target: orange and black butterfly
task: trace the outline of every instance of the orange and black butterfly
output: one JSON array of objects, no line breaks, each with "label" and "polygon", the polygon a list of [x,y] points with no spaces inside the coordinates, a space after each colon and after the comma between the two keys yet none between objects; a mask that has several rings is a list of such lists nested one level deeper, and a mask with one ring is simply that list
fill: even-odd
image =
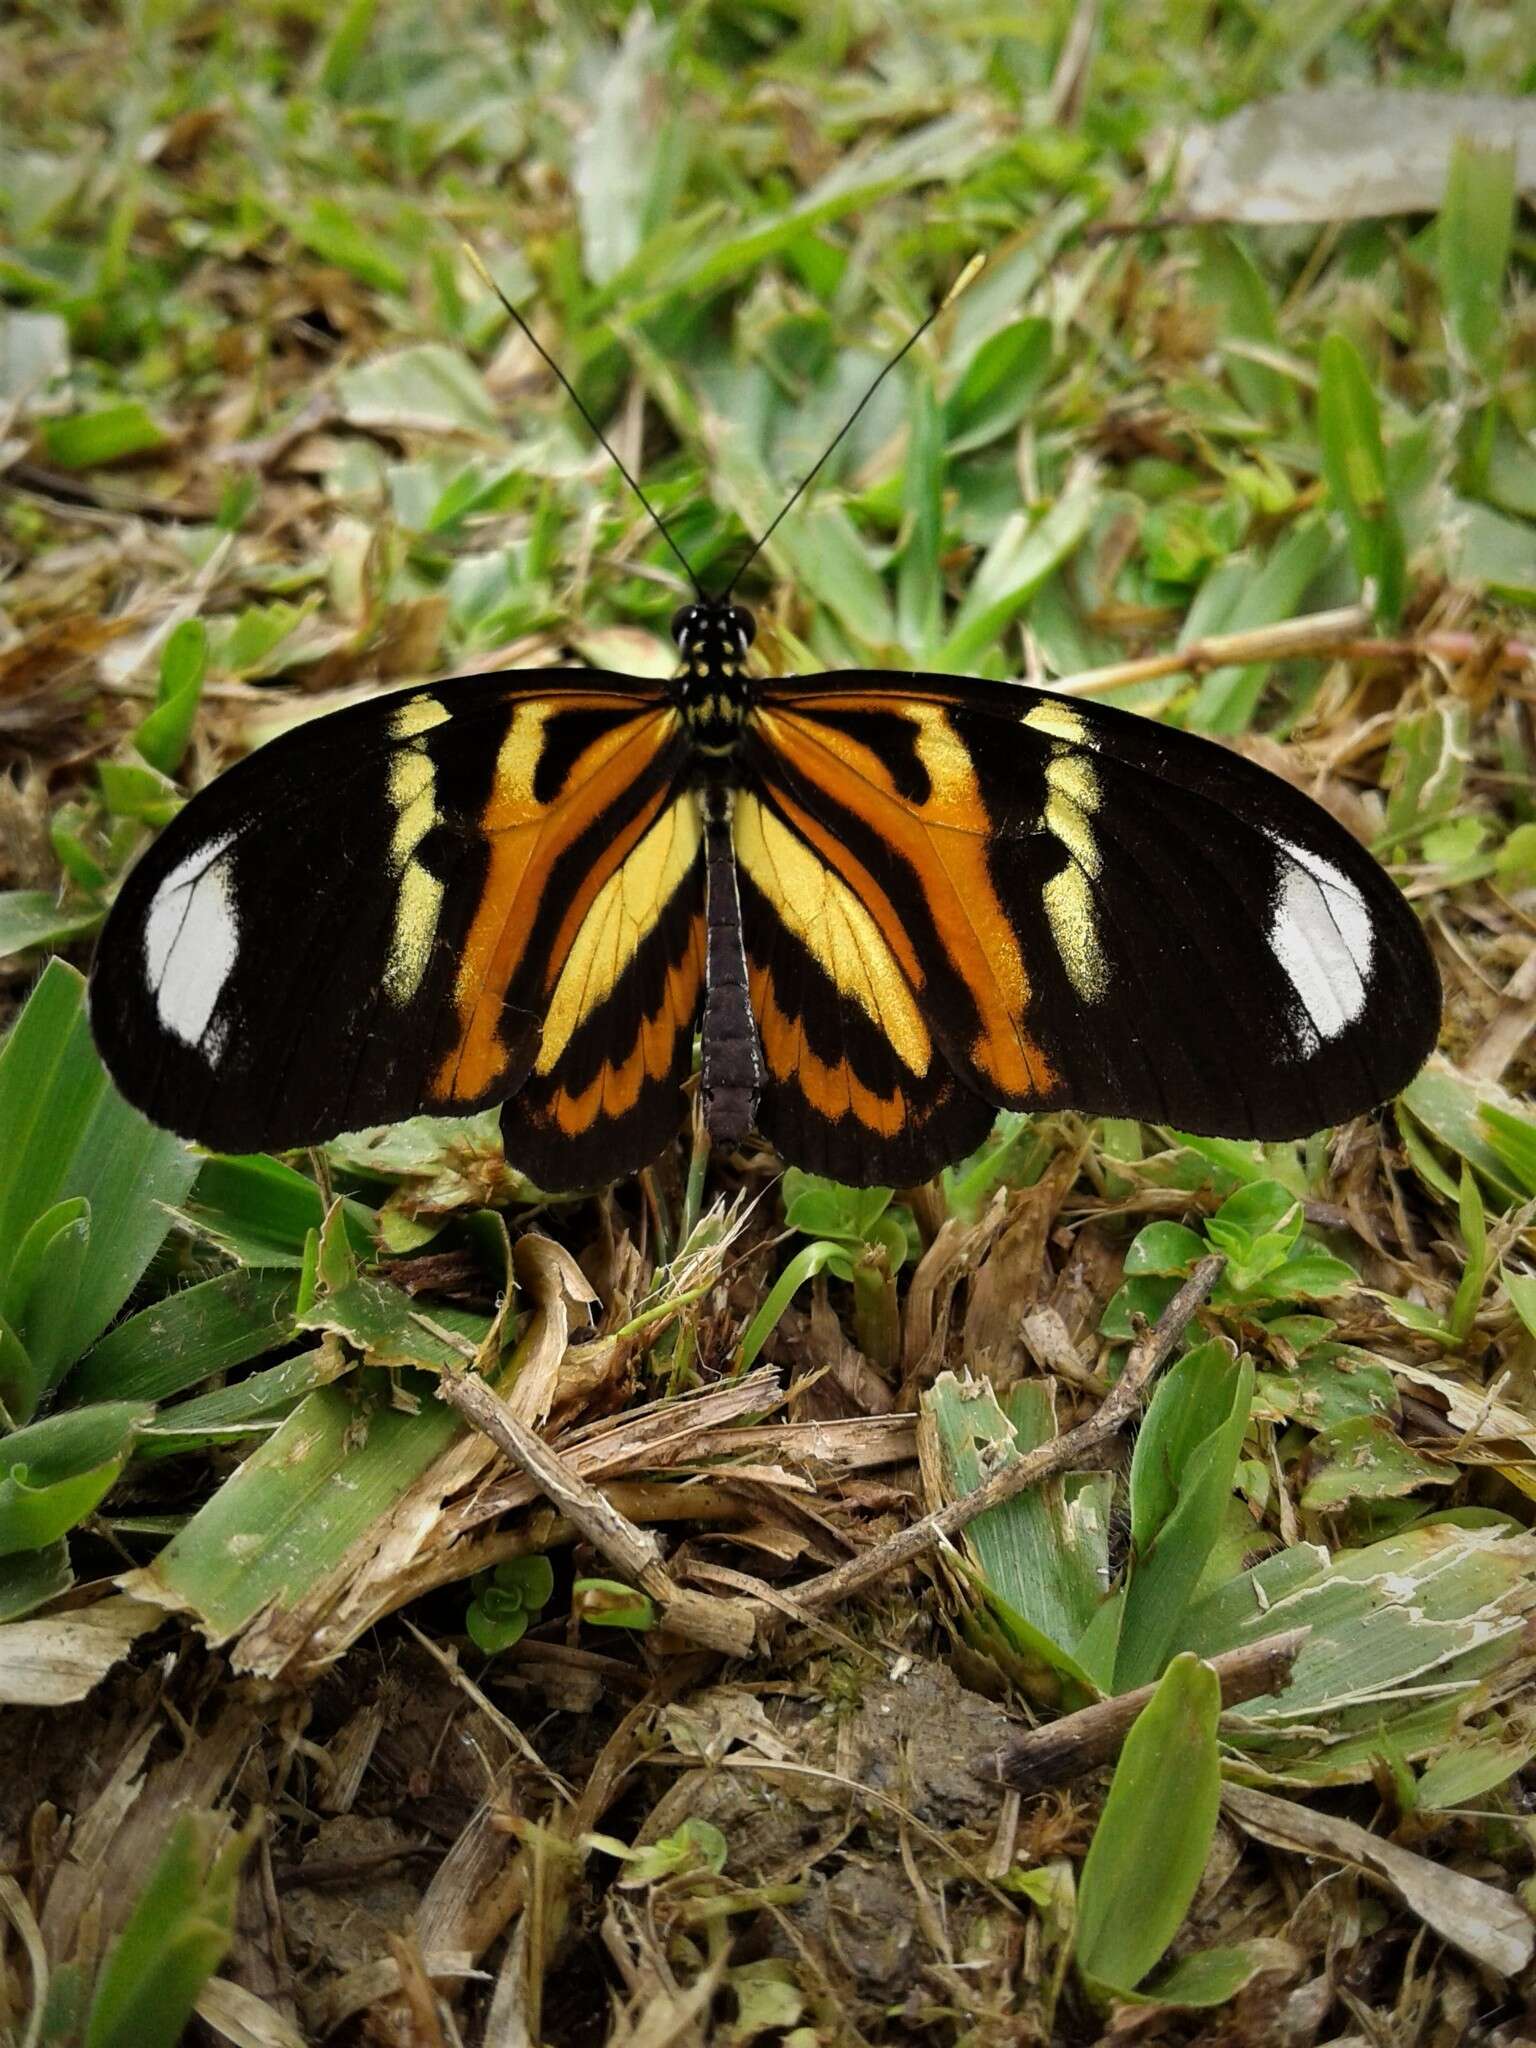
[{"label": "orange and black butterfly", "polygon": [[845,1182],[899,1184],[922,1179],[979,1144],[999,1107],[1134,1116],[1213,1136],[1293,1138],[1366,1109],[1405,1086],[1433,1044],[1441,1006],[1436,972],[1416,919],[1386,873],[1326,812],[1278,778],[1213,743],[1123,711],[1004,683],[882,671],[759,680],[749,673],[753,618],[727,595],[682,606],[672,621],[679,670],[665,683],[582,669],[480,675],[382,697],[289,732],[230,770],[188,804],[128,875],[106,924],[91,976],[91,1019],[101,1054],[125,1095],[155,1121],[218,1150],[285,1149],[419,1113],[466,1113],[499,1103],[508,1160],[550,1190],[608,1181],[652,1161],[674,1135],[699,1036],[703,1114],[716,1140],[738,1140],[754,1124],[787,1161]]}]

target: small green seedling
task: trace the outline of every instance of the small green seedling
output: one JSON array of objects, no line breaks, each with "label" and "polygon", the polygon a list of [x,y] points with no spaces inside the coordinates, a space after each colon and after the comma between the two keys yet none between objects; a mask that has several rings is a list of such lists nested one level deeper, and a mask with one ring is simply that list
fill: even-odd
[{"label": "small green seedling", "polygon": [[490,1656],[515,1646],[546,1606],[553,1592],[554,1574],[548,1558],[541,1554],[514,1558],[477,1577],[473,1582],[475,1593],[466,1615],[466,1630],[476,1646]]},{"label": "small green seedling", "polygon": [[912,1252],[914,1227],[908,1211],[892,1206],[893,1190],[882,1188],[855,1189],[790,1168],[784,1176],[783,1193],[787,1226],[813,1240],[793,1256],[743,1335],[738,1364],[747,1371],[801,1287],[823,1270],[854,1287],[854,1331],[864,1352],[877,1366],[889,1368],[896,1360],[899,1327],[894,1278]]}]

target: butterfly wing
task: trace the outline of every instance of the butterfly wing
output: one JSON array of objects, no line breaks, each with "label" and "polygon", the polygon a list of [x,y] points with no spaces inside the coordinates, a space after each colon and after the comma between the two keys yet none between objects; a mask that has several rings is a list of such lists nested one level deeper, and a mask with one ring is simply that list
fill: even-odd
[{"label": "butterfly wing", "polygon": [[[777,1022],[765,1002],[797,913],[787,877],[803,903],[813,870],[832,899],[858,906],[839,945],[821,944],[827,987],[801,976],[799,999],[808,1034],[830,1039],[839,1007],[859,1039],[869,1027],[915,1089],[948,1104],[952,1085],[990,1105],[1136,1116],[1207,1134],[1275,1139],[1301,1135],[1366,1109],[1406,1084],[1433,1044],[1441,1006],[1435,967],[1413,914],[1380,866],[1326,812],[1284,782],[1216,744],[1119,710],[1010,685],[877,673],[852,682],[837,675],[764,685],[749,725],[747,798],[738,805],[737,857],[755,894],[748,950],[759,965],[759,1019],[766,1053]],[[884,1137],[851,1094],[836,1116],[769,1057],[764,1118],[784,1130],[816,1120],[827,1170],[857,1180]],[[931,1166],[955,1155],[943,1137],[964,1118],[946,1105],[916,1153]]]},{"label": "butterfly wing", "polygon": [[[516,1130],[536,1152],[544,1114],[559,1121],[563,1089],[584,1105],[584,1137],[607,1130],[612,1174],[653,1155],[673,1129],[701,985],[701,885],[693,802],[678,785],[685,749],[676,714],[655,684],[612,675],[561,671],[475,677],[370,701],[285,734],[235,766],[189,803],[130,872],[107,920],[92,972],[91,1017],[99,1048],[122,1091],[154,1120],[217,1149],[284,1148],[425,1111],[462,1114],[530,1090]],[[624,1080],[590,1094],[596,1045]],[[578,1149],[550,1184],[573,1184],[584,1156]],[[542,1168],[559,1167],[559,1146],[538,1153]],[[638,1080],[625,1058],[639,1048]]]},{"label": "butterfly wing", "polygon": [[962,1079],[936,1042],[921,1000],[926,981],[907,927],[915,902],[909,877],[888,853],[878,881],[865,861],[840,857],[828,834],[774,782],[762,776],[737,793],[732,827],[748,988],[762,1058],[756,1123],[784,1157],[805,1169],[858,1185],[919,1181],[980,1143],[994,1120],[995,1106]]}]

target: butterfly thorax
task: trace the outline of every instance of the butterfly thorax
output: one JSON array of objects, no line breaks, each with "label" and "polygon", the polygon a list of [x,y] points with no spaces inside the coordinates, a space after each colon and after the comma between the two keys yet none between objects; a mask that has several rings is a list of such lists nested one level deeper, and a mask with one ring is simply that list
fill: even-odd
[{"label": "butterfly thorax", "polygon": [[730,603],[699,603],[679,608],[672,621],[672,632],[683,664],[674,682],[675,697],[697,750],[704,756],[727,757],[737,748],[752,688],[745,663],[756,626],[749,611]]}]

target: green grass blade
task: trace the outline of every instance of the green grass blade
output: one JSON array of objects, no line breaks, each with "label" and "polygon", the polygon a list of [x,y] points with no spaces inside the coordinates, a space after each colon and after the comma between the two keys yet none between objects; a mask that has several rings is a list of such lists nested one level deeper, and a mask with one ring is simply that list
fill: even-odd
[{"label": "green grass blade", "polygon": [[175,2048],[192,2013],[199,1990],[225,1956],[233,1935],[240,1866],[254,1842],[259,1823],[246,1828],[220,1848],[215,1847],[226,1823],[212,1814],[186,1813],[178,1817],[128,1921],[109,1952],[98,1982],[85,2034],[85,2048]]},{"label": "green grass blade", "polygon": [[1406,564],[1402,532],[1390,494],[1378,403],[1364,363],[1349,336],[1336,331],[1324,338],[1319,357],[1318,428],[1328,491],[1348,530],[1354,564],[1361,578],[1375,582],[1377,614],[1385,625],[1394,624],[1401,613],[1406,587]]},{"label": "green grass blade", "polygon": [[55,948],[96,930],[105,913],[93,908],[70,911],[61,907],[54,892],[39,890],[0,891],[0,961],[33,948]]},{"label": "green grass blade", "polygon": [[1437,233],[1440,276],[1447,316],[1453,333],[1469,365],[1484,378],[1493,374],[1499,350],[1503,285],[1513,234],[1515,191],[1515,153],[1512,147],[1491,148],[1468,138],[1459,138],[1454,148]]},{"label": "green grass blade", "polygon": [[33,1222],[55,1204],[78,1196],[90,1203],[91,1234],[76,1286],[61,1308],[49,1342],[53,1358],[67,1360],[79,1355],[120,1309],[168,1231],[167,1207],[182,1200],[198,1172],[198,1161],[179,1139],[154,1127],[118,1095],[94,1051],[86,1017],[84,981],[73,969],[52,960],[0,1052],[0,1156],[7,1164],[0,1181],[0,1275],[8,1273]]},{"label": "green grass blade", "polygon": [[250,1271],[241,1268],[180,1291],[120,1322],[95,1344],[68,1376],[68,1393],[73,1400],[88,1401],[114,1397],[161,1401],[190,1389],[211,1376],[238,1367],[291,1340],[298,1290],[297,1276],[281,1269]]},{"label": "green grass blade", "polygon": [[411,1414],[392,1405],[390,1377],[382,1373],[363,1372],[344,1389],[329,1386],[307,1396],[184,1528],[142,1576],[147,1596],[190,1608],[214,1642],[238,1634],[267,1604],[291,1605],[341,1562],[351,1546],[429,1466],[463,1427],[454,1412],[433,1397],[433,1380],[407,1373],[401,1384],[421,1405]]}]

